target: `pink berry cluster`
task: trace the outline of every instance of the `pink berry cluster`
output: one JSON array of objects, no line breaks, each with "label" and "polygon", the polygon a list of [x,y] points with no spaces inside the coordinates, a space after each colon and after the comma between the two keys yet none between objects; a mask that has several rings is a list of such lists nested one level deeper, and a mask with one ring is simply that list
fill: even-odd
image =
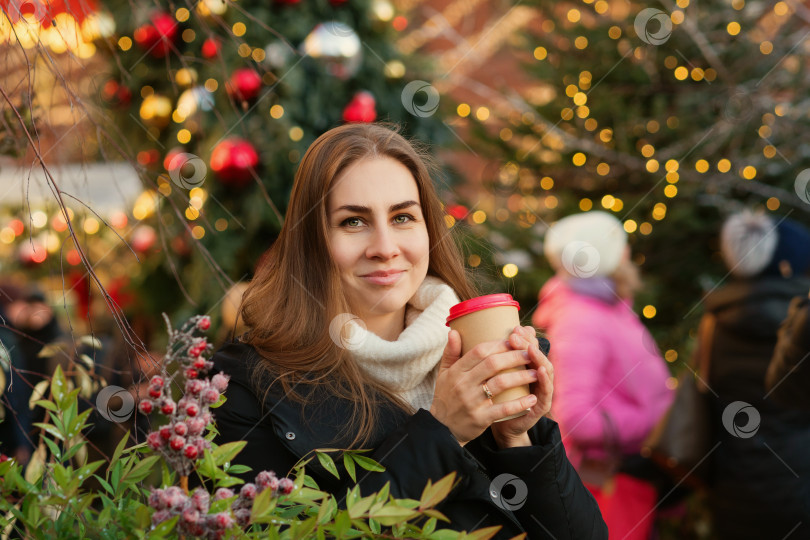
[{"label": "pink berry cluster", "polygon": [[[179,487],[174,486],[164,489],[153,489],[149,498],[149,504],[155,511],[152,517],[152,525],[155,526],[175,516],[179,516],[177,527],[178,533],[212,539],[221,539],[227,530],[235,524],[243,528],[249,526],[252,506],[255,497],[266,489],[272,490],[272,496],[287,495],[293,490],[294,482],[287,478],[278,479],[272,471],[262,471],[256,476],[255,483],[248,483],[243,485],[237,497],[231,504],[231,512],[221,512],[208,515],[211,499],[209,493],[202,488],[195,489],[190,495],[186,495]],[[231,488],[218,488],[213,495],[213,501],[229,499],[236,495]]]},{"label": "pink berry cluster", "polygon": [[152,516],[152,525],[155,526],[175,516],[179,516],[177,524],[177,532],[183,535],[213,539],[219,539],[223,537],[226,531],[234,525],[234,520],[229,512],[221,512],[209,515],[210,494],[204,488],[196,488],[190,496],[185,494],[181,488],[176,486],[171,486],[165,489],[156,489],[151,492],[149,499],[149,506],[155,510]]},{"label": "pink berry cluster", "polygon": [[[174,331],[169,327],[169,341],[168,352],[161,366],[161,374],[153,376],[148,387],[148,397],[140,401],[139,408],[146,415],[156,410],[168,417],[168,422],[155,431],[150,432],[147,437],[147,445],[165,456],[170,466],[182,476],[188,476],[195,462],[211,444],[203,436],[213,417],[209,409],[211,405],[217,402],[228,385],[229,376],[219,373],[209,379],[202,376],[214,365],[211,361],[206,360],[205,355],[210,354],[212,347],[204,337],[195,337],[195,331],[210,329],[210,318],[206,316],[196,316],[187,321],[181,329]],[[171,393],[171,384],[180,372],[185,376],[184,394],[175,402]],[[169,376],[168,366],[177,363],[179,369]]]},{"label": "pink berry cluster", "polygon": [[[234,516],[238,525],[243,528],[249,525],[252,506],[255,497],[266,489],[271,489],[273,498],[279,495],[287,495],[292,492],[294,486],[294,482],[288,478],[278,479],[273,471],[262,471],[256,477],[254,483],[247,483],[243,485],[239,492],[238,498],[232,503],[231,507]],[[215,500],[224,499],[234,496],[234,492],[227,488],[219,488],[214,495]]]}]

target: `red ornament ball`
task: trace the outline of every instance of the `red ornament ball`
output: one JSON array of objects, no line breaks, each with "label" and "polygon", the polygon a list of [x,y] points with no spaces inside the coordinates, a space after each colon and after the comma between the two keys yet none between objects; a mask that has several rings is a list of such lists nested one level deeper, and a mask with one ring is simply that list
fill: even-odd
[{"label": "red ornament ball", "polygon": [[239,100],[249,101],[257,97],[262,85],[262,79],[258,72],[249,68],[240,68],[233,72],[226,86],[229,94]]},{"label": "red ornament ball", "polygon": [[375,99],[371,93],[366,91],[357,92],[343,111],[343,118],[344,122],[351,123],[366,122],[364,123],[374,122],[377,116],[375,107],[376,105]]},{"label": "red ornament ball", "polygon": [[219,40],[215,38],[211,37],[206,39],[202,44],[201,53],[203,57],[207,59],[211,59],[215,58],[219,54],[221,47]]},{"label": "red ornament ball", "polygon": [[138,27],[133,34],[134,41],[144,50],[148,51],[151,55],[157,58],[165,57],[171,49],[171,47],[176,38],[178,30],[178,24],[172,16],[163,12],[155,13],[151,18],[151,22]]},{"label": "red ornament ball", "polygon": [[259,162],[258,153],[252,144],[242,139],[234,137],[220,142],[213,150],[210,161],[211,168],[224,183],[236,187],[241,187],[249,183],[253,177],[252,171],[256,168]]}]

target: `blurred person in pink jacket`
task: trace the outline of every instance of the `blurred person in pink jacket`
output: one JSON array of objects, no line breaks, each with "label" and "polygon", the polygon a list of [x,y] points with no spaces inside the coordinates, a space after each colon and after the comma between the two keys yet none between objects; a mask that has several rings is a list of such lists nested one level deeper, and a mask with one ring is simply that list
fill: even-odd
[{"label": "blurred person in pink jacket", "polygon": [[617,473],[621,461],[639,453],[644,440],[672,403],[674,392],[665,385],[670,373],[650,334],[632,309],[633,295],[640,285],[637,269],[631,260],[627,237],[620,221],[605,212],[593,211],[563,218],[551,226],[545,238],[544,253],[557,273],[543,287],[539,295],[539,305],[533,316],[533,325],[545,332],[552,345],[549,358],[555,368],[555,393],[551,411],[560,428],[567,454],[587,486],[597,499],[612,538],[647,539],[652,530],[657,493],[653,485],[641,479]]}]

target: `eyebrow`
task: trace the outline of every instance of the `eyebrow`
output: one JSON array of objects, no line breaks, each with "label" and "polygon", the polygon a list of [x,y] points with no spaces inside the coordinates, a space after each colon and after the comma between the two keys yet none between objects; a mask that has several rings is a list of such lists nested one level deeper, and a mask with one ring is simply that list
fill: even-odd
[{"label": "eyebrow", "polygon": [[[365,214],[370,214],[371,210],[369,207],[360,205],[343,205],[333,211],[335,212],[345,210],[356,213]],[[408,208],[415,205],[418,206],[418,202],[411,200],[406,201],[395,204],[389,207],[389,212],[394,212]]]}]

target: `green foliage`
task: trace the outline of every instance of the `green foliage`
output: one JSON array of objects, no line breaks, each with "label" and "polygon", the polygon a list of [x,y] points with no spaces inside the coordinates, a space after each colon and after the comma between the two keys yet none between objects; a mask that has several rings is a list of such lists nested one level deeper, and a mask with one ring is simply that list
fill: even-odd
[{"label": "green foliage", "polygon": [[[40,424],[42,444],[26,470],[13,460],[0,463],[0,529],[35,539],[66,538],[122,539],[127,538],[178,538],[176,516],[153,527],[152,518],[155,511],[149,504],[151,479],[160,478],[160,488],[176,485],[178,479],[158,454],[141,445],[127,447],[129,432],[121,439],[109,461],[80,462],[80,451],[87,443],[81,435],[89,426],[87,422],[91,409],[78,414],[79,388],[74,388],[70,378],[58,366],[49,384],[49,395],[36,403],[48,411],[48,421]],[[244,530],[235,527],[228,531],[238,537],[288,539],[365,538],[490,539],[498,529],[487,529],[468,534],[437,528],[437,524],[448,520],[437,508],[456,484],[455,473],[426,486],[420,500],[396,499],[390,496],[387,483],[380,492],[362,495],[357,484],[347,490],[344,504],[336,495],[322,491],[304,469],[308,459],[294,468],[294,489],[287,495],[276,495],[272,489],[264,489],[254,499],[250,514],[252,523]],[[196,471],[202,479],[217,488],[228,487],[237,491],[242,481],[230,475],[247,471],[245,466],[230,464],[247,443],[238,441],[206,449]],[[382,466],[359,451],[325,449],[314,452],[323,468],[338,477],[337,467],[329,453],[339,451],[353,482],[358,468],[368,471],[384,471]],[[228,512],[234,497],[211,502],[209,513]]]}]

